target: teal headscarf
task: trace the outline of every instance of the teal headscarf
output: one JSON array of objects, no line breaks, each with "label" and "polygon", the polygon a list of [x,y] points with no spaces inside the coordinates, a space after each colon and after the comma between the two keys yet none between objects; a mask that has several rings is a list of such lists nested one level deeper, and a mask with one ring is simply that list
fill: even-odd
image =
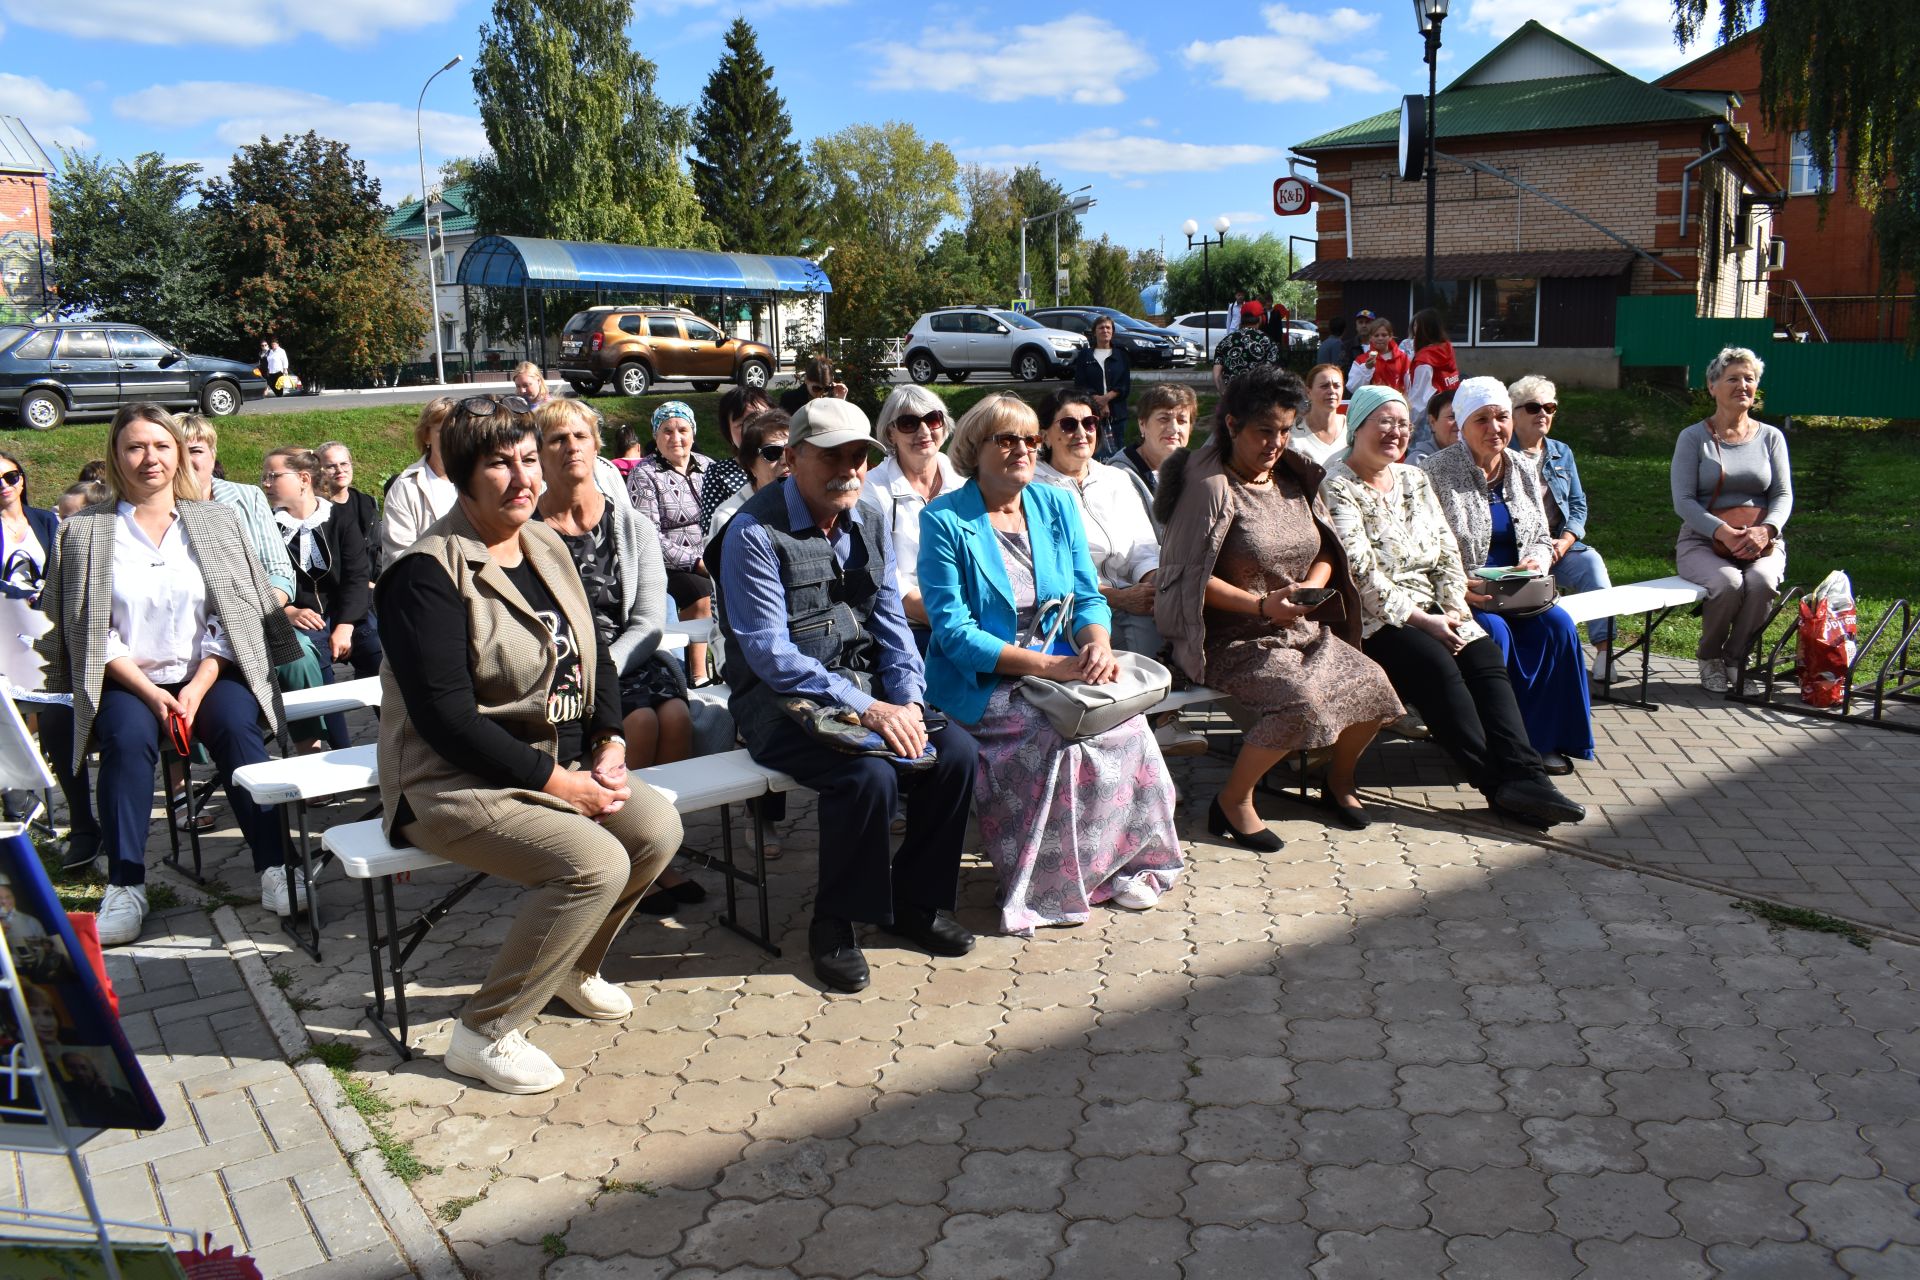
[{"label": "teal headscarf", "polygon": [[1346,418],[1348,443],[1350,448],[1355,434],[1370,416],[1388,403],[1398,403],[1403,407],[1407,407],[1407,401],[1401,392],[1390,387],[1369,383],[1356,390],[1350,398]]}]

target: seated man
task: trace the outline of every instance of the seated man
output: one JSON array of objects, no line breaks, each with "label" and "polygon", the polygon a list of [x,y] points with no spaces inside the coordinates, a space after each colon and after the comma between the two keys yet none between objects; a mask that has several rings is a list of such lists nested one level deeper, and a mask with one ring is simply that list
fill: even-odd
[{"label": "seated man", "polygon": [[[788,774],[818,794],[820,819],[819,883],[809,941],[815,973],[828,987],[848,993],[864,989],[870,977],[852,922],[874,923],[941,956],[966,955],[975,939],[951,917],[975,775],[976,743],[952,724],[929,729],[923,712],[924,669],[887,564],[888,538],[857,506],[875,439],[865,414],[845,400],[829,396],[810,401],[793,416],[786,456],[791,475],[756,492],[710,546],[718,617],[727,641],[725,669],[733,718],[754,760]],[[851,708],[899,756],[916,759],[931,742],[938,759],[931,767],[907,771],[888,759],[848,754],[810,737],[779,703],[795,696]],[[890,827],[899,793],[906,794],[906,831],[898,851],[892,849]]]}]

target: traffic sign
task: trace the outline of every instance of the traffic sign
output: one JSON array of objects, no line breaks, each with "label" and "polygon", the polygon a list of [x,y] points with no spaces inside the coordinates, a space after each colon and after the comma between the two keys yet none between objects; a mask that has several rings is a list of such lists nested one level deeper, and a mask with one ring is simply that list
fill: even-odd
[{"label": "traffic sign", "polygon": [[1276,215],[1287,216],[1305,212],[1313,208],[1314,200],[1312,191],[1304,181],[1296,177],[1276,178],[1273,189],[1273,205]]}]

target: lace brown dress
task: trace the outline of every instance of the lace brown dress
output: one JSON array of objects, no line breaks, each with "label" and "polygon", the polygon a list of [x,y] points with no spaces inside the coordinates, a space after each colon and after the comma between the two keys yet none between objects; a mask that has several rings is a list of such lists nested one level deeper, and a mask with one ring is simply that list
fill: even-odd
[{"label": "lace brown dress", "polygon": [[[1256,617],[1209,610],[1206,623],[1204,684],[1231,695],[1260,718],[1245,736],[1250,746],[1289,752],[1328,746],[1351,724],[1395,719],[1404,711],[1382,669],[1322,623],[1301,619],[1281,628]],[[1212,574],[1249,592],[1276,590],[1303,578],[1321,549],[1321,534],[1314,521],[1315,509],[1291,475],[1280,469],[1268,484],[1250,486],[1229,470],[1228,477],[1236,487],[1237,514],[1223,541]]]}]

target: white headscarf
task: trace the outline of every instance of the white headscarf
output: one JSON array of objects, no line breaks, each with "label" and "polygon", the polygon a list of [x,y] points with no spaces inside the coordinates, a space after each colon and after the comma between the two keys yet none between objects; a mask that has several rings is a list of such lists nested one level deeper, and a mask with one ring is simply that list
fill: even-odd
[{"label": "white headscarf", "polygon": [[1487,376],[1480,376],[1464,380],[1455,393],[1452,405],[1458,423],[1464,426],[1468,419],[1477,409],[1491,405],[1502,407],[1511,412],[1512,404],[1507,388],[1499,379]]}]

